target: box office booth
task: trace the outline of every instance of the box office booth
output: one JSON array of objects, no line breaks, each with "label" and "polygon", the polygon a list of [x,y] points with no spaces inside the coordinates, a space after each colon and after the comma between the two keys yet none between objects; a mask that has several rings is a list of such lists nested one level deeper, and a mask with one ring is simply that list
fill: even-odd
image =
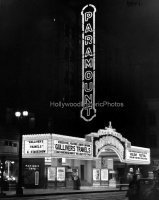
[{"label": "box office booth", "polygon": [[150,164],[150,149],[140,147],[132,146],[130,142],[114,129],[111,126],[101,129],[96,133],[91,133],[85,136],[85,138],[71,137],[63,135],[49,133],[43,134],[39,134],[23,135],[23,149],[22,153],[23,157],[23,180],[25,188],[52,188],[61,187],[72,188],[74,183],[75,177],[79,177],[82,186],[103,186],[116,187],[120,182],[124,181],[124,177],[127,180],[135,173],[141,176],[141,166]]}]

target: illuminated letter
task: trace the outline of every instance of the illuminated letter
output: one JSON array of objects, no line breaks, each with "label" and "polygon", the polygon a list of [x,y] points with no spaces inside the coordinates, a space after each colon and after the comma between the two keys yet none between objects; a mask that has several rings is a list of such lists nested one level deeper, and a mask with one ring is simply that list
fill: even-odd
[{"label": "illuminated letter", "polygon": [[91,92],[93,89],[93,83],[91,81],[89,84],[89,89],[88,87],[88,83],[85,83],[84,87],[84,91],[87,92]]},{"label": "illuminated letter", "polygon": [[85,15],[85,21],[88,21],[88,19],[92,18],[92,12],[86,12]]},{"label": "illuminated letter", "polygon": [[89,22],[86,26],[85,33],[90,32],[92,32],[93,31],[90,23]]},{"label": "illuminated letter", "polygon": [[92,59],[87,60],[89,59],[85,59],[85,68],[89,67],[92,68],[93,66],[93,59],[91,58]]},{"label": "illuminated letter", "polygon": [[85,96],[85,104],[87,105],[91,105],[92,103],[92,94],[88,95],[90,96],[86,95]]},{"label": "illuminated letter", "polygon": [[85,57],[89,56],[93,56],[92,52],[90,47],[89,46],[86,50],[85,55]]},{"label": "illuminated letter", "polygon": [[92,44],[92,36],[91,35],[87,35],[86,37],[85,35],[85,45]]},{"label": "illuminated letter", "polygon": [[85,80],[89,80],[92,79],[93,75],[94,74],[90,71],[86,71],[85,74]]}]

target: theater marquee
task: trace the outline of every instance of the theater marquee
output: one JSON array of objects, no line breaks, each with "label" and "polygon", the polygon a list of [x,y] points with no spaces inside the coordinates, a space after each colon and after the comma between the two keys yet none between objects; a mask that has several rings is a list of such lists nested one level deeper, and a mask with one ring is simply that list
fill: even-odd
[{"label": "theater marquee", "polygon": [[47,152],[47,140],[43,140],[39,139],[40,140],[31,140],[25,141],[25,154],[32,154],[36,153],[40,154],[38,153],[42,153],[46,154]]},{"label": "theater marquee", "polygon": [[94,137],[93,141],[94,143],[94,157],[96,157],[98,159],[101,153],[104,152],[106,153],[106,150],[110,150],[114,151],[117,155],[120,161],[120,162],[124,163],[139,164],[143,165],[142,164],[146,165],[150,164],[150,150],[149,148],[145,148],[133,146],[131,146],[131,143],[119,133],[114,129],[112,127],[110,121],[109,127],[105,127],[105,129],[101,129],[96,133],[92,133],[88,135]]},{"label": "theater marquee", "polygon": [[137,162],[139,164],[150,164],[150,149],[146,148],[139,147],[133,146],[130,147],[132,148],[127,148],[126,151],[126,162],[128,163],[132,163]]},{"label": "theater marquee", "polygon": [[71,137],[63,135],[51,134],[34,134],[30,135],[23,135],[23,150],[22,152],[23,158],[28,158],[35,157],[33,158],[40,157],[47,157],[60,158],[81,159],[85,160],[86,159],[91,160],[93,157],[93,146],[92,142],[85,141],[85,139],[76,137]]},{"label": "theater marquee", "polygon": [[69,155],[84,156],[92,156],[92,145],[88,144],[73,142],[58,140],[54,140],[54,149],[53,147],[54,151],[53,153],[55,154],[55,153],[60,155],[61,154]]},{"label": "theater marquee", "polygon": [[114,150],[118,155],[121,162],[124,160],[124,154],[125,150],[124,146],[121,141],[117,138],[111,135],[108,135],[104,136],[98,140],[96,142],[95,140],[96,151],[96,153],[95,151],[97,157],[98,157],[103,149],[108,149],[106,148]]},{"label": "theater marquee", "polygon": [[110,150],[115,152],[122,163],[147,165],[150,164],[150,148],[145,148],[133,146],[132,147],[130,142],[114,129],[112,127],[110,121],[109,127],[105,127],[105,129],[101,129],[97,132],[89,133],[91,134],[86,135],[85,139],[83,138],[73,137],[64,135],[52,134],[41,134],[23,135],[23,139],[22,152],[23,158],[40,158],[38,157],[44,158],[48,157],[57,158],[80,159],[81,160],[96,160],[96,161],[100,160],[101,165],[100,155],[104,152],[106,157]]}]

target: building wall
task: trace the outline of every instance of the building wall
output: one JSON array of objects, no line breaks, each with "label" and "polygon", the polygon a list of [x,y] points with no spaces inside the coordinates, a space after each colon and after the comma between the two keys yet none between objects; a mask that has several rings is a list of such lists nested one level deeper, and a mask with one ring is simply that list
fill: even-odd
[{"label": "building wall", "polygon": [[[83,130],[87,133],[96,125],[112,118],[122,131],[123,126],[118,119],[122,115],[124,123],[124,131],[126,127],[131,131],[134,126],[134,120],[131,120],[132,112],[128,119],[126,113],[123,114],[125,107],[117,113],[114,118],[114,111],[108,109],[98,108],[98,116],[108,113],[105,119],[100,117],[98,123],[92,123],[89,127],[90,130],[86,130],[88,125],[81,123],[78,130],[76,129],[75,122],[79,123],[80,119],[80,109],[68,109],[61,113],[61,108],[50,108],[50,101],[74,101],[79,102],[81,99],[81,85],[82,87],[81,73],[81,10],[85,3],[76,1],[76,7],[70,6],[67,1],[32,1],[31,4],[27,2],[14,1],[10,5],[3,0],[1,7],[2,11],[1,16],[3,25],[1,33],[3,37],[1,37],[2,48],[6,46],[6,51],[2,51],[2,65],[1,82],[3,93],[1,103],[9,104],[11,108],[20,107],[26,107],[35,113],[36,126],[40,129],[47,130],[49,122],[49,129],[54,130],[60,133],[78,131],[84,135]],[[142,66],[134,63],[131,67],[129,57],[127,54],[127,47],[122,39],[117,38],[103,29],[102,24],[103,18],[100,14],[100,9],[104,14],[108,14],[102,10],[107,5],[103,1],[97,10],[96,43],[96,96],[97,101],[123,101],[127,102],[128,96],[133,97],[139,96],[136,87],[141,84],[139,82],[142,76]],[[136,58],[136,54],[131,56],[131,61]],[[7,34],[7,40],[4,40],[5,30]],[[11,41],[15,43],[11,45]]]},{"label": "building wall", "polygon": [[149,99],[146,101],[145,102],[145,111],[146,115],[145,120],[145,132],[144,136],[146,139],[146,146],[150,148],[151,150],[151,165],[147,166],[144,166],[144,167],[148,173],[148,171],[153,171],[154,160],[159,160],[159,99],[157,98],[153,98],[155,99]]}]

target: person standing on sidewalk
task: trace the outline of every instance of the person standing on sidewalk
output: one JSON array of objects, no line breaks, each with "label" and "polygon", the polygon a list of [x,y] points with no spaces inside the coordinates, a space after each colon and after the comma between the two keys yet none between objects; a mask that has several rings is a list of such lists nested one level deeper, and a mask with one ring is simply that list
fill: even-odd
[{"label": "person standing on sidewalk", "polygon": [[127,194],[126,195],[129,199],[130,200],[138,200],[139,198],[140,186],[138,181],[137,183],[137,175],[133,175],[133,179],[131,180],[129,184],[129,188]]},{"label": "person standing on sidewalk", "polygon": [[76,175],[74,176],[73,177],[73,188],[76,190],[80,190],[80,180],[78,176]]}]

